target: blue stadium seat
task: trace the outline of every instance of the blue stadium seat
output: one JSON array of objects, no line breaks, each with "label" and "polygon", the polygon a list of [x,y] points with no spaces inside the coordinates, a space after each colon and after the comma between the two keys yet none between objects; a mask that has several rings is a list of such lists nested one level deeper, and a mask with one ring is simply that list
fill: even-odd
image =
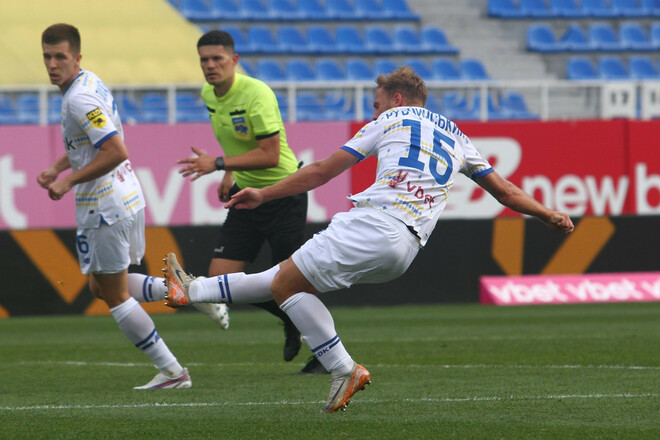
[{"label": "blue stadium seat", "polygon": [[507,114],[509,118],[513,119],[522,120],[539,119],[539,115],[529,111],[528,107],[522,94],[512,91],[505,93],[500,97],[500,107],[503,112]]},{"label": "blue stadium seat", "polygon": [[48,102],[48,123],[50,124],[61,123],[61,111],[62,97],[60,93],[53,93],[49,95]]},{"label": "blue stadium seat", "polygon": [[323,105],[325,112],[326,118],[330,120],[343,121],[355,119],[355,110],[354,101],[351,96],[347,98],[346,93],[338,92],[332,92],[327,94],[324,96]]},{"label": "blue stadium seat", "polygon": [[423,80],[428,81],[433,79],[434,75],[432,71],[427,63],[421,59],[408,59],[404,60],[402,64],[405,65],[410,66],[414,72],[416,72]]},{"label": "blue stadium seat", "polygon": [[599,79],[599,74],[593,62],[588,58],[580,56],[576,56],[568,58],[566,69],[566,75],[568,80],[595,80]]},{"label": "blue stadium seat", "polygon": [[327,58],[319,58],[314,61],[314,69],[316,72],[316,76],[318,80],[327,81],[342,81],[346,80],[346,75],[343,70],[339,63],[335,59]]},{"label": "blue stadium seat", "polygon": [[326,2],[326,7],[328,14],[336,20],[345,21],[356,20],[360,20],[364,17],[359,16],[356,11],[352,3],[348,0],[331,0]]},{"label": "blue stadium seat", "polygon": [[180,7],[179,9],[182,15],[188,20],[193,22],[200,21],[212,21],[218,18],[208,2],[204,0],[181,0]]},{"label": "blue stadium seat", "polygon": [[429,47],[432,53],[441,54],[459,54],[459,49],[451,44],[448,40],[443,30],[433,25],[427,25],[422,27],[420,34],[423,45]]},{"label": "blue stadium seat", "polygon": [[488,5],[488,11],[489,15],[493,17],[504,18],[522,18],[526,17],[526,12],[522,11],[518,3],[513,0],[489,0]]},{"label": "blue stadium seat", "polygon": [[660,49],[660,22],[656,22],[650,25],[650,40],[656,49]]},{"label": "blue stadium seat", "polygon": [[367,25],[365,28],[365,43],[372,53],[379,54],[385,54],[389,55],[393,54],[395,49],[393,41],[386,27],[375,25]]},{"label": "blue stadium seat", "polygon": [[288,80],[293,81],[316,81],[316,74],[313,68],[307,61],[299,59],[289,59],[285,62],[286,70],[286,75]]},{"label": "blue stadium seat", "polygon": [[564,18],[585,18],[590,14],[575,0],[550,0],[549,6],[559,15]]},{"label": "blue stadium seat", "polygon": [[555,37],[554,31],[552,26],[546,23],[536,23],[528,26],[526,35],[527,49],[531,51],[536,51],[544,53],[558,52],[566,50],[566,45],[562,42],[557,40]]},{"label": "blue stadium seat", "polygon": [[581,0],[582,8],[587,11],[590,17],[597,18],[615,18],[618,16],[618,12],[609,4],[607,0]]},{"label": "blue stadium seat", "polygon": [[252,63],[243,59],[239,59],[239,64],[243,69],[246,75],[253,77],[256,77],[256,69]]},{"label": "blue stadium seat", "polygon": [[148,92],[143,95],[140,101],[140,105],[144,122],[155,122],[159,123],[168,121],[168,105],[166,97],[162,94],[157,92]]},{"label": "blue stadium seat", "polygon": [[256,53],[260,52],[248,40],[242,30],[237,26],[228,25],[224,25],[221,30],[225,31],[231,35],[234,40],[235,46],[235,51],[242,55],[247,55]]},{"label": "blue stadium seat", "polygon": [[324,120],[326,118],[323,106],[319,97],[316,93],[310,92],[299,92],[296,96],[296,105],[297,119],[301,121],[313,121]]},{"label": "blue stadium seat", "polygon": [[651,17],[651,16],[656,17],[660,17],[660,0],[641,0],[641,5],[645,8],[646,8],[648,16]]},{"label": "blue stadium seat", "polygon": [[619,28],[620,37],[623,45],[629,50],[644,51],[651,51],[657,48],[655,46],[650,40],[643,26],[637,22],[629,22],[627,23],[622,23]]},{"label": "blue stadium seat", "polygon": [[297,0],[298,8],[302,14],[304,20],[315,21],[324,21],[333,20],[334,18],[331,13],[329,13],[324,3],[322,3],[318,0]]},{"label": "blue stadium seat", "polygon": [[207,108],[199,95],[195,93],[187,92],[177,92],[175,101],[176,109],[176,118],[177,122],[202,122],[207,121],[209,117]]},{"label": "blue stadium seat", "polygon": [[132,98],[128,93],[122,93],[118,95],[120,96],[115,95],[115,97],[122,122],[131,124],[132,123],[136,123],[145,122],[141,111],[137,101]]},{"label": "blue stadium seat", "polygon": [[373,72],[370,66],[362,59],[350,59],[345,62],[345,67],[347,79],[355,81],[371,81],[375,80],[376,76]]},{"label": "blue stadium seat", "polygon": [[623,17],[640,18],[648,16],[648,11],[640,4],[638,0],[611,0],[611,4],[613,8],[617,13],[619,17]]},{"label": "blue stadium seat", "polygon": [[481,81],[490,80],[490,77],[487,72],[484,65],[477,59],[468,58],[460,60],[460,68],[461,76],[464,80],[477,81]]},{"label": "blue stadium seat", "polygon": [[650,57],[638,55],[629,57],[629,70],[631,78],[641,80],[648,79],[652,79],[656,80],[660,79],[660,74]]},{"label": "blue stadium seat", "polygon": [[272,15],[275,18],[282,21],[296,21],[305,19],[305,15],[298,9],[297,4],[292,2],[289,0],[269,0],[269,7]]},{"label": "blue stadium seat", "polygon": [[387,11],[384,10],[381,2],[376,0],[353,0],[354,5],[357,16],[361,19],[368,20],[366,21],[379,20],[390,19],[392,18]]},{"label": "blue stadium seat", "polygon": [[625,49],[616,32],[609,23],[603,23],[592,23],[589,27],[589,31],[590,41],[594,43],[599,50],[604,51],[619,51]]},{"label": "blue stadium seat", "polygon": [[39,97],[37,93],[26,92],[24,93],[19,93],[16,99],[16,115],[19,123],[24,124],[39,124],[40,112]]},{"label": "blue stadium seat", "polygon": [[630,79],[630,75],[624,63],[620,57],[616,56],[603,56],[598,61],[598,66],[601,78],[608,80],[626,80]]},{"label": "blue stadium seat", "polygon": [[278,104],[279,109],[283,120],[285,121],[289,119],[288,110],[288,99],[286,94],[285,93],[275,92],[276,97]]},{"label": "blue stadium seat", "polygon": [[309,25],[307,28],[307,41],[310,51],[317,54],[335,54],[339,53],[336,41],[329,28],[324,25]]},{"label": "blue stadium seat", "polygon": [[238,3],[242,12],[242,13],[247,20],[264,21],[270,21],[275,20],[278,18],[273,14],[268,6],[261,0],[240,0]]},{"label": "blue stadium seat", "polygon": [[263,81],[267,82],[274,81],[286,81],[287,79],[284,70],[281,65],[277,62],[273,60],[267,59],[258,59],[256,66],[256,76]]},{"label": "blue stadium seat", "polygon": [[335,35],[337,48],[340,53],[355,54],[372,54],[371,49],[367,47],[362,35],[356,26],[348,25],[338,25],[335,30]]},{"label": "blue stadium seat", "polygon": [[425,104],[424,107],[429,110],[435,113],[441,113],[441,106],[437,99],[434,95],[429,93]]},{"label": "blue stadium seat", "polygon": [[446,81],[459,81],[462,79],[458,68],[454,62],[448,59],[438,58],[431,61],[431,68],[434,75],[434,79]]},{"label": "blue stadium seat", "polygon": [[399,65],[390,59],[385,58],[375,59],[373,66],[374,75],[374,79],[380,74],[387,74],[391,72],[399,67]]},{"label": "blue stadium seat", "polygon": [[18,123],[14,102],[10,97],[5,94],[0,94],[0,124],[14,124]]},{"label": "blue stadium seat", "polygon": [[581,26],[575,23],[571,23],[567,28],[559,41],[562,43],[567,51],[578,52],[592,52],[598,50],[598,46],[590,40],[587,34]]},{"label": "blue stadium seat", "polygon": [[554,10],[549,7],[547,3],[543,0],[519,0],[520,7],[523,12],[529,17],[536,18],[553,18],[559,16]]},{"label": "blue stadium seat", "polygon": [[211,10],[215,20],[230,21],[234,21],[245,20],[247,17],[243,10],[238,6],[234,0],[210,0]]},{"label": "blue stadium seat", "polygon": [[260,25],[249,26],[247,32],[247,40],[253,45],[253,52],[272,54],[279,54],[284,53],[282,49],[273,36],[273,35],[268,27]]},{"label": "blue stadium seat", "polygon": [[284,52],[290,54],[308,54],[312,53],[305,36],[299,28],[289,25],[282,25],[277,28],[276,33],[279,44]]},{"label": "blue stadium seat", "polygon": [[406,1],[407,0],[382,0],[383,9],[388,17],[392,19],[405,20],[409,20],[420,21],[420,15],[412,11]]},{"label": "blue stadium seat", "polygon": [[432,53],[433,49],[427,45],[423,45],[419,34],[413,26],[407,25],[395,25],[393,31],[393,40],[396,47],[396,51],[401,53],[417,55]]}]

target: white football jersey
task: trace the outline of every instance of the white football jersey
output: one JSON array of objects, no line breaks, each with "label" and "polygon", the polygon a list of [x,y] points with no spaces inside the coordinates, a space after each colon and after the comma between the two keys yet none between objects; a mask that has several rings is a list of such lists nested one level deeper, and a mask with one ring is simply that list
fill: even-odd
[{"label": "white football jersey", "polygon": [[[73,170],[77,170],[87,165],[97,156],[99,146],[110,137],[115,135],[124,136],[117,108],[112,94],[102,81],[92,72],[82,70],[63,94],[62,105],[62,131],[66,152]],[[90,181],[75,185],[73,189],[75,197],[77,223],[80,228],[97,228],[103,221],[110,225],[145,208],[145,202],[141,187],[128,159],[107,174]]]},{"label": "white football jersey", "polygon": [[489,163],[482,157],[466,135],[462,133],[454,123],[443,116],[420,107],[396,107],[385,112],[376,120],[365,125],[342,149],[352,153],[361,160],[369,156],[377,156],[378,162],[375,182],[364,191],[349,198],[356,207],[372,207],[393,216],[414,229],[423,245],[427,242],[447,202],[449,191],[454,183],[456,174],[460,172],[474,179],[494,171]]}]

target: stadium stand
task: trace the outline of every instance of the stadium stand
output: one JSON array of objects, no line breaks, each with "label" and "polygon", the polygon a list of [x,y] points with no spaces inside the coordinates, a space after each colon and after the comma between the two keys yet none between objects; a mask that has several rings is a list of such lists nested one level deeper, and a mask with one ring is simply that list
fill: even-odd
[{"label": "stadium stand", "polygon": [[600,57],[598,60],[598,69],[601,78],[607,80],[626,80],[630,79],[629,73],[621,58],[613,55]]},{"label": "stadium stand", "polygon": [[660,74],[657,68],[655,67],[651,58],[647,56],[636,55],[629,58],[629,70],[631,78],[640,80],[651,79],[655,80],[660,79]]},{"label": "stadium stand", "polygon": [[598,72],[592,61],[588,58],[581,56],[573,56],[568,59],[566,67],[566,77],[571,80],[595,80],[600,78]]}]

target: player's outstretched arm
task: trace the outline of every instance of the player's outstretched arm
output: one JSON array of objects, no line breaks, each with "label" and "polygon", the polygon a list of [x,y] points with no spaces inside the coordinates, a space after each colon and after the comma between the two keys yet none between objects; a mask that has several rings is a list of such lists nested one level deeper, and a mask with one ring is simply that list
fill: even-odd
[{"label": "player's outstretched arm", "polygon": [[570,218],[567,213],[552,210],[546,207],[537,201],[508,180],[503,178],[497,172],[493,172],[475,180],[478,184],[492,195],[502,204],[518,212],[536,217],[543,222],[550,228],[561,231],[565,233],[573,232],[574,226]]},{"label": "player's outstretched arm", "polygon": [[302,193],[319,187],[355,164],[358,160],[355,156],[343,150],[338,150],[327,158],[313,163],[302,168],[293,174],[273,185],[259,189],[249,188],[243,190],[234,195],[225,205],[226,208],[234,207],[238,209],[252,209],[267,201]]}]

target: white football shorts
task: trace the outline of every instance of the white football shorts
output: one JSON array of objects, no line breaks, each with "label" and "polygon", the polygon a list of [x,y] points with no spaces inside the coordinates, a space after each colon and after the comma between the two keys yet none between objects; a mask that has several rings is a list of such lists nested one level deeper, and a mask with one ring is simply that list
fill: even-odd
[{"label": "white football shorts", "polygon": [[403,222],[376,209],[360,207],[335,215],[326,229],[316,234],[291,256],[293,261],[309,282],[321,293],[349,287],[354,284],[380,283],[392,280],[402,275],[409,267],[421,247],[419,240],[414,236]]},{"label": "white football shorts", "polygon": [[80,267],[83,274],[97,273],[102,274],[111,274],[121,272],[131,264],[139,264],[145,253],[145,219],[144,209],[137,213],[112,225],[103,223],[97,228],[83,228],[77,230],[77,248]]}]

